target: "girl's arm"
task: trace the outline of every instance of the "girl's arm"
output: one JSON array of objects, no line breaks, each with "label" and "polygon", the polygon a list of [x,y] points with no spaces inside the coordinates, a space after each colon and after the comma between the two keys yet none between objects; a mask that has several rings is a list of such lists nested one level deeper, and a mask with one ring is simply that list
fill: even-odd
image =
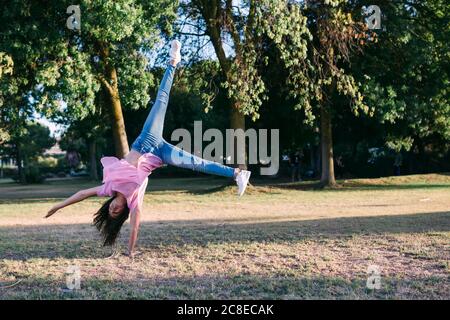
[{"label": "girl's arm", "polygon": [[97,195],[97,191],[102,187],[98,186],[93,188],[78,191],[78,192],[73,195],[60,203],[56,204],[53,208],[50,209],[45,217],[46,218],[50,217],[51,216],[59,210],[65,207],[70,205],[81,201],[87,198],[92,196]]},{"label": "girl's arm", "polygon": [[140,214],[141,210],[139,206],[132,212],[131,211],[131,216],[130,220],[131,230],[128,248],[128,254],[129,258],[134,256],[134,251],[138,236],[139,227],[140,223]]}]

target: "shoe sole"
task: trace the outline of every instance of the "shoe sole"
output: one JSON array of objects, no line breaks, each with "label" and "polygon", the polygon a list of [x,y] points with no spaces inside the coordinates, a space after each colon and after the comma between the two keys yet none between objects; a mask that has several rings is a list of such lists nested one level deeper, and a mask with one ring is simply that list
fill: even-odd
[{"label": "shoe sole", "polygon": [[[170,58],[175,60],[179,60],[178,64],[180,61],[181,63],[181,42],[177,41],[175,44],[175,41],[172,41],[171,46],[171,50],[170,48],[169,54]],[[172,57],[172,52],[174,55],[174,57]],[[173,50],[174,49],[176,50]]]},{"label": "shoe sole", "polygon": [[241,193],[237,195],[240,197],[244,194],[248,185],[249,180],[251,175],[251,171],[248,171],[244,173],[246,178],[246,183]]}]

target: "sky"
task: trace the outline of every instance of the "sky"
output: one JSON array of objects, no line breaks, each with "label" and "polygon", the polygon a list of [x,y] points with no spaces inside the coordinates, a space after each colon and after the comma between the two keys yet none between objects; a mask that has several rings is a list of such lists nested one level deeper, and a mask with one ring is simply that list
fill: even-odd
[{"label": "sky", "polygon": [[44,117],[40,116],[37,114],[36,113],[34,119],[39,123],[43,125],[48,127],[51,133],[51,137],[52,136],[57,139],[61,137],[62,134],[65,129],[65,127],[61,125],[51,121]]}]

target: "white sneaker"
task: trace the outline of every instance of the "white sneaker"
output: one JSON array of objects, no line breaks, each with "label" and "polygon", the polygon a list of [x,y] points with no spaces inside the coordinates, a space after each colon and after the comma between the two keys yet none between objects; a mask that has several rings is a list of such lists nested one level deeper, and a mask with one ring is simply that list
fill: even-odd
[{"label": "white sneaker", "polygon": [[181,60],[181,52],[180,54],[181,48],[181,43],[177,40],[173,40],[171,43],[171,47],[169,55],[170,56],[170,60],[175,62],[175,64],[178,64]]},{"label": "white sneaker", "polygon": [[244,193],[248,184],[249,179],[251,174],[251,172],[246,170],[241,170],[236,177],[236,179],[235,179],[238,186],[238,196],[242,196]]}]

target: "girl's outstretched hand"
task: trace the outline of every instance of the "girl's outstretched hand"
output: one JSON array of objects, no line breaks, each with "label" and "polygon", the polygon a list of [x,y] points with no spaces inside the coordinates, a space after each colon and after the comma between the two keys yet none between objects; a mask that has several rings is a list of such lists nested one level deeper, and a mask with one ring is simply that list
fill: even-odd
[{"label": "girl's outstretched hand", "polygon": [[50,209],[45,217],[46,218],[50,217],[51,216],[59,210],[59,207],[55,206],[54,207]]},{"label": "girl's outstretched hand", "polygon": [[66,199],[60,203],[55,205],[54,207],[50,209],[45,217],[46,218],[47,218],[51,216],[59,210],[73,204],[81,201],[89,197],[96,195],[98,191],[101,187],[99,185],[98,187],[94,187],[89,189],[81,190],[76,193],[70,197]]}]

